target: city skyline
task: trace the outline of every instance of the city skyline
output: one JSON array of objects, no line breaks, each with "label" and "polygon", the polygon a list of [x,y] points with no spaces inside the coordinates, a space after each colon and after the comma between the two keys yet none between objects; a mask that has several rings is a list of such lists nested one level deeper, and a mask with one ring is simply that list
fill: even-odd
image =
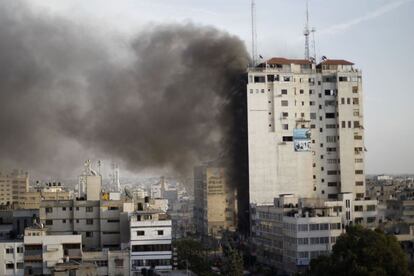
[{"label": "city skyline", "polygon": [[[414,1],[381,1],[349,2],[345,5],[338,1],[327,2],[319,1],[310,1],[310,26],[316,28],[316,52],[318,57],[325,55],[331,58],[342,58],[354,62],[364,73],[363,83],[365,94],[365,117],[366,141],[367,155],[366,168],[367,174],[390,173],[413,173],[410,165],[413,160],[414,145],[407,139],[414,131],[408,120],[414,112],[410,109],[411,98],[409,84],[409,56],[414,40],[409,34],[411,20],[410,13],[414,8]],[[250,1],[229,2],[225,5],[220,5],[215,1],[207,3],[183,1],[153,1],[149,2],[123,1],[108,1],[96,9],[97,1],[29,1],[36,11],[52,16],[64,17],[69,20],[85,24],[103,32],[107,30],[126,40],[132,35],[149,26],[161,23],[192,23],[198,25],[212,25],[242,39],[250,52]],[[258,51],[266,59],[275,56],[302,57],[304,50],[302,33],[305,15],[305,1],[277,1],[273,3],[269,1],[257,1]],[[398,143],[395,143],[395,133],[400,133]],[[394,72],[391,68],[401,68]],[[74,148],[79,149],[77,144],[73,144]]]}]

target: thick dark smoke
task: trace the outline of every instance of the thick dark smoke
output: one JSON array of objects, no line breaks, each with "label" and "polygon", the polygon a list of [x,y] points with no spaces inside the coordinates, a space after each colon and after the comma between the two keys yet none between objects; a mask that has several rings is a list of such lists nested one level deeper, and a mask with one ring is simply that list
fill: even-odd
[{"label": "thick dark smoke", "polygon": [[[131,40],[115,41],[99,35],[92,29],[60,18],[56,18],[33,11],[18,1],[1,1],[0,9],[0,167],[20,167],[43,174],[58,176],[77,168],[85,158],[96,156],[119,159],[131,171],[138,172],[145,168],[167,168],[179,173],[191,171],[192,166],[203,160],[210,160],[223,157],[232,167],[234,156],[244,155],[245,148],[235,148],[244,132],[237,127],[244,115],[239,111],[243,106],[243,99],[234,99],[243,94],[243,75],[248,63],[248,56],[244,45],[238,38],[213,28],[194,25],[164,25],[150,27]],[[127,56],[127,60],[118,57]]]}]

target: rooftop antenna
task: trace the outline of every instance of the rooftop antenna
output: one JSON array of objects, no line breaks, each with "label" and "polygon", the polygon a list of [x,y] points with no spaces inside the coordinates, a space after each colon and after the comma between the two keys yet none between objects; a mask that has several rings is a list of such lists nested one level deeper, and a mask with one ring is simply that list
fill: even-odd
[{"label": "rooftop antenna", "polygon": [[305,59],[308,60],[309,60],[310,56],[309,49],[309,36],[310,32],[309,27],[309,0],[306,0],[306,21],[304,30],[305,42]]},{"label": "rooftop antenna", "polygon": [[252,63],[253,67],[256,66],[257,60],[257,39],[256,20],[256,5],[255,0],[251,0],[251,13],[252,41]]},{"label": "rooftop antenna", "polygon": [[317,29],[313,28],[311,30],[312,35],[313,53],[313,57],[316,63],[316,58],[317,58],[316,54],[316,50],[315,35],[316,30]]}]

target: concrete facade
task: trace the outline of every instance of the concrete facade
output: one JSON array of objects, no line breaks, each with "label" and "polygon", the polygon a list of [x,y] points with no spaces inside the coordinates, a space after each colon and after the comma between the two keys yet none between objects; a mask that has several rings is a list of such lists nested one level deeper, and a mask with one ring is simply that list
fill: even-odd
[{"label": "concrete facade", "polygon": [[0,173],[0,205],[13,205],[18,203],[20,198],[24,193],[28,191],[29,187],[29,177],[28,173],[16,170],[12,171],[14,172],[8,173]]},{"label": "concrete facade", "polygon": [[131,271],[130,275],[141,275],[141,269],[146,268],[146,269],[153,268],[158,271],[168,271],[172,270],[172,250],[171,246],[172,236],[172,222],[165,214],[155,210],[142,210],[130,215],[130,245],[130,265]]},{"label": "concrete facade", "polygon": [[229,184],[227,178],[225,169],[220,167],[208,166],[199,166],[194,169],[194,194],[195,198],[194,203],[194,220],[197,232],[204,236],[220,237],[222,231],[227,230],[232,230],[234,231],[237,224],[237,210],[236,191]]},{"label": "concrete facade", "polygon": [[92,249],[105,248],[120,249],[121,239],[120,232],[122,227],[128,227],[128,224],[121,226],[121,213],[134,211],[134,203],[121,200],[98,201],[84,200],[63,200],[59,201],[42,201],[40,211],[40,221],[48,227],[48,231],[52,235],[79,233],[82,237],[84,249]]},{"label": "concrete facade", "polygon": [[0,242],[0,275],[9,276],[24,276],[24,248],[23,241],[6,241],[4,242]]},{"label": "concrete facade", "polygon": [[352,224],[361,224],[368,227],[376,225],[376,216],[377,212],[374,208],[376,201],[353,200],[353,195],[351,193],[340,196],[340,200],[334,201],[329,201],[325,199],[309,198],[301,198],[291,195],[285,195],[274,199],[274,204],[270,205],[254,206],[252,210],[252,239],[256,249],[259,262],[277,269],[279,273],[295,274],[296,272],[305,271],[311,260],[321,255],[329,254],[338,237],[345,232],[345,226]]},{"label": "concrete facade", "polygon": [[[247,90],[248,112],[249,180],[250,203],[256,204],[271,203],[273,199],[281,194],[290,193],[305,197],[314,196],[323,198],[336,199],[339,192],[352,192],[355,198],[365,198],[364,162],[363,107],[362,81],[361,72],[353,67],[352,63],[342,60],[326,60],[317,66],[307,60],[297,60],[281,58],[274,58],[255,68],[249,69]],[[305,142],[310,148],[294,148],[297,142],[294,133],[302,129],[311,134]]]}]

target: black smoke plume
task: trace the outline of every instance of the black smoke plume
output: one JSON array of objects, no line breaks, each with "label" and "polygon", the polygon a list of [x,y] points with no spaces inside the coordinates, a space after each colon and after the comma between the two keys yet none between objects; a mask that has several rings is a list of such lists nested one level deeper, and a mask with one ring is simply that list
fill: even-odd
[{"label": "black smoke plume", "polygon": [[244,91],[242,78],[248,63],[248,56],[243,43],[236,37],[211,27],[199,26],[194,24],[149,26],[146,31],[124,41],[111,41],[111,35],[101,35],[92,28],[36,11],[19,1],[1,1],[0,9],[0,167],[19,167],[50,175],[63,175],[76,169],[86,157],[95,156],[120,159],[130,171],[137,172],[146,168],[165,168],[180,173],[191,171],[192,166],[203,160],[210,160],[222,155],[230,164],[239,151],[235,147],[239,142],[237,109],[241,107],[236,96],[241,95],[240,88]]}]

